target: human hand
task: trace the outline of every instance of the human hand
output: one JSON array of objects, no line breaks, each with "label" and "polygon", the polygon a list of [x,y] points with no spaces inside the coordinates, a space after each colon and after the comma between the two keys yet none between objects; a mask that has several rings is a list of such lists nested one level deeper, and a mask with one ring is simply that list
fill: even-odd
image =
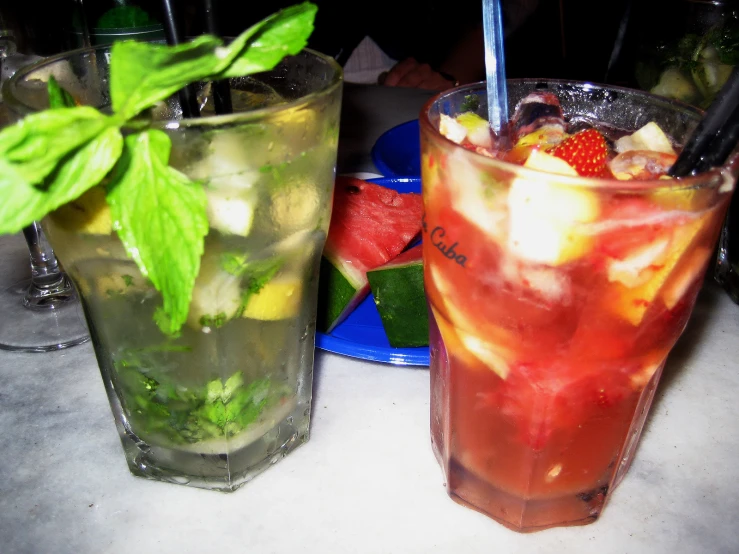
[{"label": "human hand", "polygon": [[444,90],[455,87],[457,84],[451,76],[442,74],[442,73],[431,68],[429,64],[419,62],[413,58],[407,58],[394,65],[388,72],[382,74],[378,82],[382,85],[425,89],[432,90]]}]

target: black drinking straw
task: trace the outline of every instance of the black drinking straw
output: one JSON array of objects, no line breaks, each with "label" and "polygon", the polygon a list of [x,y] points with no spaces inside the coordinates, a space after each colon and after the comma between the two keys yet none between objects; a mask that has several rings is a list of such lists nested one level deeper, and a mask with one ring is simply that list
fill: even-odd
[{"label": "black drinking straw", "polygon": [[726,83],[721,89],[686,144],[677,160],[668,173],[674,177],[680,177],[697,174],[710,168],[722,165],[735,148],[739,137],[739,68],[735,68]]},{"label": "black drinking straw", "polygon": [[[213,81],[212,86],[215,112],[218,114],[231,114],[233,110],[231,99],[230,86],[228,80],[222,80],[218,81]],[[204,0],[204,4],[206,25],[206,31],[210,34],[216,36],[220,36],[217,21],[213,0]]]},{"label": "black drinking straw", "polygon": [[[170,46],[180,44],[180,35],[175,14],[171,0],[162,0],[164,15],[164,29],[167,42]],[[199,117],[200,113],[196,94],[192,85],[188,85],[178,91],[183,117],[188,118]]]}]

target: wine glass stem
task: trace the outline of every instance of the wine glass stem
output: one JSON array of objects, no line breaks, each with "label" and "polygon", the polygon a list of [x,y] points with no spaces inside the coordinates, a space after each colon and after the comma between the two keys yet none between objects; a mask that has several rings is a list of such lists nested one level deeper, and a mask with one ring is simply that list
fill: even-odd
[{"label": "wine glass stem", "polygon": [[26,307],[44,309],[53,309],[56,303],[69,301],[74,295],[74,291],[65,274],[60,270],[58,262],[53,250],[44,236],[40,226],[37,222],[33,222],[22,230],[29,249],[31,266],[31,284],[24,298],[23,302]]}]

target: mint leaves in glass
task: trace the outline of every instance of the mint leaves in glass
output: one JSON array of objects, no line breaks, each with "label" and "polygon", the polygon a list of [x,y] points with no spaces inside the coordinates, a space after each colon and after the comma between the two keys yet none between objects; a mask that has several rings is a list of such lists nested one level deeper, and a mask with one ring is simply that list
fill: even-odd
[{"label": "mint leaves in glass", "polygon": [[[252,27],[229,44],[209,35],[175,47],[130,41],[53,57],[17,75],[7,88],[14,110],[30,113],[12,132],[0,134],[0,163],[10,170],[0,183],[2,232],[13,232],[29,218],[42,218],[51,243],[80,291],[97,356],[131,470],[140,476],[231,491],[308,438],[313,356],[317,269],[329,221],[337,145],[341,71],[334,61],[304,49],[316,10],[307,3],[283,10]],[[48,96],[35,89],[51,73],[62,90],[84,106],[44,111]],[[230,78],[234,115],[211,116],[210,82]],[[203,117],[181,120],[176,91],[191,82],[198,92]]]}]

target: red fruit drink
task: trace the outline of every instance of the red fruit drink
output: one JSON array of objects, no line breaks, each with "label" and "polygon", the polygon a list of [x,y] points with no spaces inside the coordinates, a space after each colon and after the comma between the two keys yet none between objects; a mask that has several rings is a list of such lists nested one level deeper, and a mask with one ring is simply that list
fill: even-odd
[{"label": "red fruit drink", "polygon": [[[425,211],[424,232],[425,286],[431,309],[431,431],[433,448],[444,472],[450,496],[520,532],[558,526],[594,522],[630,464],[667,355],[685,327],[699,291],[734,185],[738,163],[679,181],[662,176],[676,156],[669,143],[682,144],[700,117],[699,111],[637,91],[549,81],[543,85],[560,97],[566,122],[560,132],[538,112],[539,127],[516,120],[511,152],[497,151],[469,118],[447,119],[471,108],[481,114],[486,89],[472,86],[444,93],[430,101],[421,113],[422,175]],[[603,167],[593,167],[592,144],[562,145],[577,129],[599,127],[606,137]],[[512,106],[540,86],[534,81],[509,81]],[[659,133],[651,126],[632,136],[649,121],[657,124]],[[579,176],[578,171],[600,175],[598,179]]]}]

